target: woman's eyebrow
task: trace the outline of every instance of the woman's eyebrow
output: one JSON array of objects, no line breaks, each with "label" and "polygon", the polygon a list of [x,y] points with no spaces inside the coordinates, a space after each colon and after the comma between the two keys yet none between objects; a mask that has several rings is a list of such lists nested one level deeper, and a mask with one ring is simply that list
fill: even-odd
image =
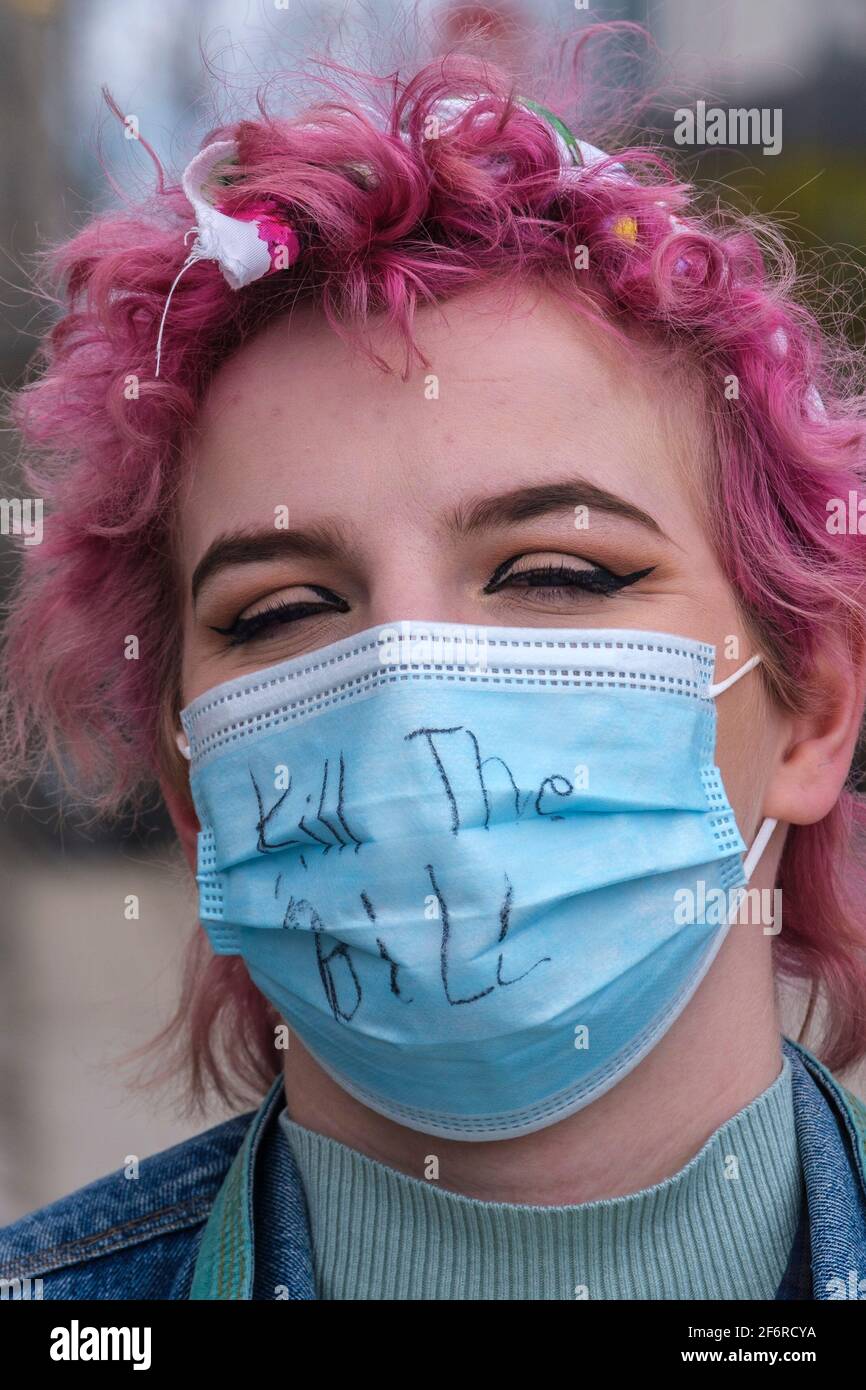
[{"label": "woman's eyebrow", "polygon": [[[578,506],[617,515],[645,526],[666,539],[664,531],[654,519],[635,505],[585,480],[571,478],[564,481],[516,488],[499,495],[478,497],[459,503],[445,520],[450,530],[463,535],[527,521],[554,511],[571,510]],[[273,527],[249,527],[220,535],[210,545],[194,570],[191,586],[194,603],[203,587],[215,574],[228,567],[290,557],[333,559],[346,555],[351,543],[337,519],[328,519],[307,528],[278,530]]]},{"label": "woman's eyebrow", "polygon": [[448,520],[449,527],[460,534],[468,534],[497,527],[502,527],[528,520],[559,510],[572,510],[578,506],[619,516],[648,528],[663,538],[668,539],[656,520],[634,504],[583,479],[571,477],[566,480],[520,487],[499,495],[479,497],[462,502],[452,511]]},{"label": "woman's eyebrow", "polygon": [[221,570],[232,566],[265,562],[269,560],[295,556],[316,559],[332,559],[346,553],[350,544],[344,530],[335,519],[328,519],[304,529],[281,529],[253,526],[222,534],[212,542],[195,568],[191,582],[192,599],[194,603],[204,584]]}]

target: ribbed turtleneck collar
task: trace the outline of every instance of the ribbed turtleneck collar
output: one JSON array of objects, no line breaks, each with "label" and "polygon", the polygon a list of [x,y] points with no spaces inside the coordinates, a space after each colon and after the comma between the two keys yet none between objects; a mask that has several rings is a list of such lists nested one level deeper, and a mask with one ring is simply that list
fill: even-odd
[{"label": "ribbed turtleneck collar", "polygon": [[283,1110],[278,1120],[301,1174],[309,1209],[319,1298],[332,1300],[773,1299],[787,1264],[804,1195],[794,1120],[791,1067],[786,1057],[778,1078],[762,1094],[720,1127],[680,1171],[659,1184],[626,1196],[570,1206],[540,1206],[479,1201],[400,1172],[345,1145],[300,1126]]}]

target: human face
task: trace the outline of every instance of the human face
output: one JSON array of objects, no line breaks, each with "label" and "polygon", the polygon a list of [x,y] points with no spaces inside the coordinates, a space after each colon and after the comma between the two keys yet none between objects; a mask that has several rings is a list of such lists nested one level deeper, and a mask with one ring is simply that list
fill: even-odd
[{"label": "human face", "polygon": [[[407,618],[476,625],[644,629],[699,639],[717,647],[717,681],[753,654],[735,598],[706,534],[702,485],[713,462],[698,388],[655,351],[631,350],[581,319],[547,291],[525,288],[509,303],[493,290],[474,291],[417,315],[417,338],[431,365],[413,368],[408,380],[385,373],[339,340],[321,315],[308,307],[276,323],[236,354],[217,374],[199,421],[180,513],[184,605],[183,704],[221,682],[304,653],[372,626]],[[760,795],[775,749],[772,713],[754,675],[720,696],[717,759],[744,838],[749,842],[760,818]],[[394,331],[375,321],[369,337],[376,352],[399,367],[402,349]],[[733,637],[740,642],[733,659],[725,655]]]}]

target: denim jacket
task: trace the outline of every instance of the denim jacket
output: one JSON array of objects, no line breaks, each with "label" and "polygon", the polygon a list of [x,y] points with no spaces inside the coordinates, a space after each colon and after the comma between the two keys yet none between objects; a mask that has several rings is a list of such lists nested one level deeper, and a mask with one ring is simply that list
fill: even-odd
[{"label": "denim jacket", "polygon": [[[137,1181],[115,1171],[0,1230],[0,1282],[0,1297],[61,1299],[163,1299],[300,1300],[317,1298],[308,1212],[300,1176],[276,1120],[285,1103],[282,1075],[276,1078],[258,1109],[231,1119],[141,1162]],[[792,1064],[796,1129],[806,1196],[800,1224],[776,1299],[866,1299],[866,1106],[801,1045],[783,1037],[782,1045]]]}]

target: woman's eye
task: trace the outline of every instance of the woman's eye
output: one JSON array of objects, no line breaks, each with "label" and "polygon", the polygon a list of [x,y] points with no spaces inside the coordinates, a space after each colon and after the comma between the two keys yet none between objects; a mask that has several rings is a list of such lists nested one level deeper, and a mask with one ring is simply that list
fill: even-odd
[{"label": "woman's eye", "polygon": [[313,594],[316,598],[285,599],[269,603],[247,616],[238,616],[230,626],[224,627],[210,625],[213,631],[228,638],[228,646],[237,646],[256,639],[282,626],[290,624],[317,613],[331,611],[343,613],[349,611],[349,603],[332,591],[317,585],[304,585],[298,587]]},{"label": "woman's eye", "polygon": [[573,595],[576,591],[605,596],[613,594],[649,575],[656,566],[651,566],[623,575],[617,574],[602,566],[588,564],[582,568],[575,564],[567,564],[563,558],[555,562],[528,563],[516,568],[527,557],[519,556],[508,560],[498,567],[484,588],[485,593],[496,593],[503,589],[541,590],[554,597]]}]

